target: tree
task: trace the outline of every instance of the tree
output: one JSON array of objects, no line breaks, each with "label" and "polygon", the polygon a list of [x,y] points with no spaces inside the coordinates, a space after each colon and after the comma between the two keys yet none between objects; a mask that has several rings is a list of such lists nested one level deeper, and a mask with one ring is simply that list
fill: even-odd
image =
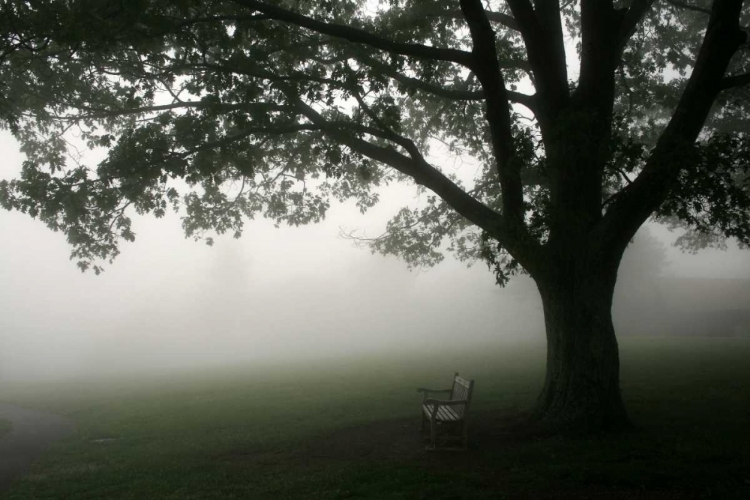
[{"label": "tree", "polygon": [[[515,272],[526,272],[535,280],[543,301],[548,347],[546,380],[535,411],[540,423],[565,431],[584,432],[625,427],[629,420],[620,394],[618,348],[610,314],[620,258],[635,232],[650,217],[676,218],[698,231],[750,241],[750,198],[746,179],[750,150],[747,115],[750,53],[746,33],[750,10],[742,0],[534,0],[394,0],[375,2],[356,0],[93,1],[7,0],[2,6],[1,120],[20,142],[27,158],[20,178],[0,185],[2,206],[22,211],[65,233],[82,270],[118,255],[118,241],[134,239],[127,211],[160,215],[183,202],[185,234],[199,238],[207,231],[241,233],[245,219],[260,215],[295,226],[323,219],[331,199],[354,199],[363,212],[378,201],[377,187],[396,181],[413,182],[424,195],[422,205],[401,210],[388,225],[386,234],[369,242],[376,251],[400,256],[412,265],[435,265],[448,250],[462,259],[484,259],[502,284]],[[454,175],[428,160],[439,140],[450,153],[472,157],[477,175]],[[69,143],[72,133],[89,148],[106,148],[106,158],[94,168],[82,163]]]}]

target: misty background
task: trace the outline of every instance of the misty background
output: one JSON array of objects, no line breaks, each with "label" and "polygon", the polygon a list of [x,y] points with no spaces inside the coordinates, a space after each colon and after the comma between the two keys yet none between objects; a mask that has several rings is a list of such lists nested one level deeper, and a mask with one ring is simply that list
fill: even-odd
[{"label": "misty background", "polygon": [[[123,243],[120,256],[99,276],[78,271],[64,237],[24,214],[0,210],[0,380],[61,378],[156,369],[179,369],[239,363],[292,363],[307,359],[334,359],[367,353],[415,351],[432,347],[480,346],[500,342],[537,342],[543,349],[544,331],[541,304],[534,284],[526,277],[516,277],[504,290],[495,285],[492,274],[481,261],[469,268],[449,257],[437,268],[410,272],[400,260],[373,254],[338,236],[342,227],[379,235],[393,212],[415,200],[413,187],[392,185],[383,191],[382,202],[364,216],[352,204],[332,205],[324,223],[296,228],[276,228],[267,220],[248,221],[243,238],[219,237],[213,247],[184,238],[177,213],[161,219],[134,216],[135,244]],[[615,297],[614,318],[618,335],[675,335],[750,336],[750,254],[730,242],[728,251],[706,250],[696,255],[685,254],[670,245],[679,235],[652,223],[641,230],[623,259]],[[17,177],[23,159],[14,140],[4,133],[0,137],[0,179]]]}]

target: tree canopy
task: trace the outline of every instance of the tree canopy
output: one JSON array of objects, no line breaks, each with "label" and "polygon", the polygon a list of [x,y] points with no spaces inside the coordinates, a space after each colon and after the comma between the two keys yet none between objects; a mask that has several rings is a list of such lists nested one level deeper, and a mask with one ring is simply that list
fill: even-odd
[{"label": "tree canopy", "polygon": [[[647,205],[656,214],[711,238],[693,238],[692,243],[718,242],[727,235],[750,242],[748,183],[748,47],[742,32],[750,17],[742,2],[620,1],[591,6],[584,2],[491,2],[432,0],[387,1],[135,1],[11,1],[3,3],[0,120],[20,142],[27,157],[20,180],[2,181],[0,198],[4,207],[24,211],[66,234],[82,269],[116,256],[119,241],[134,239],[128,210],[161,216],[171,207],[183,206],[185,234],[199,237],[209,230],[240,236],[245,219],[261,215],[292,226],[321,220],[333,199],[354,199],[363,212],[379,200],[376,187],[407,178],[428,193],[420,206],[403,208],[388,225],[387,234],[370,242],[375,250],[402,256],[409,264],[432,265],[448,250],[463,259],[481,258],[493,265],[501,282],[519,266],[519,259],[544,245],[554,231],[555,195],[548,159],[552,152],[544,140],[561,121],[597,120],[585,107],[563,114],[567,103],[589,99],[587,106],[608,107],[610,129],[584,139],[603,158],[594,210],[609,217],[636,210],[633,195],[652,196],[667,164],[678,171],[664,199]],[[473,158],[476,175],[449,172],[426,159],[440,142],[448,152]],[[106,159],[97,165],[86,164],[71,146],[73,136],[88,148],[108,148]],[[657,147],[671,125],[687,136],[665,162]],[[685,108],[701,99],[706,101],[695,117]],[[600,64],[609,64],[611,82],[602,81]],[[719,55],[720,44],[732,45]]]}]

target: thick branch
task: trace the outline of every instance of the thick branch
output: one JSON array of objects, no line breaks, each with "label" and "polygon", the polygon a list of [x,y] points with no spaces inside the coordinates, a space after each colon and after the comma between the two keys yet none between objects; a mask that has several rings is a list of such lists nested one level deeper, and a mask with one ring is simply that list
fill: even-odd
[{"label": "thick branch", "polygon": [[536,95],[530,95],[510,90],[506,90],[506,94],[510,102],[512,102],[523,105],[531,111],[536,115],[539,110],[537,103],[537,99]]},{"label": "thick branch", "polygon": [[489,21],[500,24],[510,29],[517,30],[519,29],[518,24],[513,16],[508,15],[500,12],[490,11],[486,11],[486,15]]},{"label": "thick branch", "polygon": [[599,239],[606,248],[623,249],[641,225],[665,200],[673,183],[683,168],[691,168],[691,146],[695,143],[713,104],[725,81],[723,77],[732,57],[741,44],[746,41],[747,35],[739,29],[739,18],[743,0],[715,0],[702,45],[691,76],[672,117],[657,143],[640,175],[617,196],[599,225]]},{"label": "thick branch", "polygon": [[[579,86],[576,92],[586,103],[587,107],[598,110],[600,116],[605,109],[611,107],[614,97],[614,73],[619,61],[619,28],[621,24],[621,14],[614,10],[611,0],[581,0],[581,23],[582,41]],[[602,126],[609,125],[602,122]]]},{"label": "thick branch", "polygon": [[390,40],[357,28],[338,24],[323,22],[279,7],[254,0],[232,0],[236,3],[264,14],[273,19],[305,28],[321,34],[343,39],[355,43],[361,43],[386,52],[426,59],[449,61],[469,67],[471,63],[471,57],[469,53],[458,49],[438,48],[417,44],[403,43]]},{"label": "thick branch", "polygon": [[[505,217],[491,209],[464,191],[435,167],[429,164],[409,139],[398,136],[398,143],[406,148],[410,156],[405,155],[390,147],[378,146],[353,135],[351,127],[330,122],[308,105],[297,99],[296,101],[301,113],[331,137],[360,154],[387,165],[412,178],[418,184],[424,186],[433,191],[461,215],[496,238],[501,245],[518,257],[522,266],[531,272],[538,266],[540,245],[525,233],[519,234],[516,228],[507,224]],[[393,133],[373,131],[378,136],[394,140],[394,137],[387,137]]]},{"label": "thick branch", "polygon": [[495,34],[485,14],[481,0],[461,0],[460,5],[470,29],[473,45],[472,54],[476,62],[476,74],[485,92],[487,108],[487,113],[493,149],[496,159],[502,194],[503,210],[505,217],[520,228],[523,224],[523,194],[520,176],[520,162],[515,158],[508,96],[495,49]]},{"label": "thick branch", "polygon": [[750,73],[744,73],[746,74],[735,75],[723,78],[720,84],[721,89],[724,90],[731,88],[748,85],[750,84]]},{"label": "thick branch", "polygon": [[655,0],[634,0],[630,7],[624,14],[621,23],[619,33],[619,48],[618,53],[621,54],[627,43],[635,32],[638,25],[652,5]]},{"label": "thick branch", "polygon": [[535,0],[535,11],[545,38],[546,51],[548,51],[548,62],[554,65],[552,69],[554,77],[557,81],[556,85],[561,85],[561,82],[567,82],[567,68],[563,34],[560,1],[558,0]]},{"label": "thick branch", "polygon": [[529,0],[507,0],[525,43],[534,78],[541,109],[545,110],[545,116],[538,116],[542,127],[546,127],[553,119],[559,109],[567,99],[568,93],[567,70],[558,3],[541,7],[544,23],[540,21]]}]

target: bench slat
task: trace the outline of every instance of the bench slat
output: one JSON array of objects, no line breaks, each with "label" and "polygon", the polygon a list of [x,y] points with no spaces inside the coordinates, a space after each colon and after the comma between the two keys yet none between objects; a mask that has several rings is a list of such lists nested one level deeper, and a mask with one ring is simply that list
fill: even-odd
[{"label": "bench slat", "polygon": [[437,413],[437,418],[446,421],[457,421],[461,418],[454,409],[450,407],[440,406]]},{"label": "bench slat", "polygon": [[[462,419],[462,414],[456,411],[456,406],[451,407],[445,406],[439,406],[436,415],[436,419],[439,421],[458,421]],[[423,406],[423,411],[430,420],[432,417],[432,413],[435,405],[428,404]]]}]

